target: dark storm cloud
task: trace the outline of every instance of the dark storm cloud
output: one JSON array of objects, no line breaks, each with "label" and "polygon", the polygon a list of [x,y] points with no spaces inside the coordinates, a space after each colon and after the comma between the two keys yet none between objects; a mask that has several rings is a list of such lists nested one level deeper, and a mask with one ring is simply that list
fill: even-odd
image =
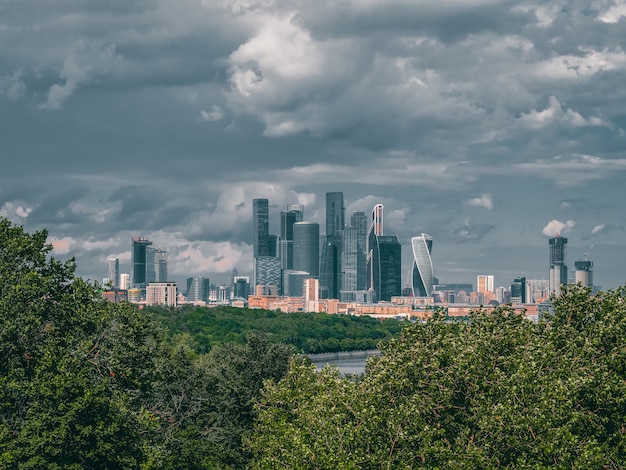
[{"label": "dark storm cloud", "polygon": [[95,280],[103,276],[107,256],[118,256],[127,264],[130,235],[145,235],[170,251],[171,272],[180,277],[198,273],[227,273],[236,265],[241,273],[250,271],[252,198],[263,196],[271,201],[271,232],[278,233],[278,212],[288,204],[304,204],[306,217],[324,225],[324,191],[344,191],[349,209],[369,212],[376,202],[385,203],[386,227],[403,241],[405,264],[410,264],[409,238],[422,232],[429,233],[449,281],[470,280],[477,270],[545,276],[546,246],[540,230],[551,220],[576,220],[572,243],[592,239],[600,283],[611,286],[626,281],[625,269],[602,247],[623,246],[622,182],[626,173],[626,88],[626,8],[622,2],[579,2],[560,0],[546,4],[492,0],[388,1],[354,0],[307,2],[300,0],[151,0],[84,3],[72,1],[0,3],[0,105],[2,172],[0,179],[0,213],[31,229],[47,226],[60,254],[77,256],[80,272]]}]

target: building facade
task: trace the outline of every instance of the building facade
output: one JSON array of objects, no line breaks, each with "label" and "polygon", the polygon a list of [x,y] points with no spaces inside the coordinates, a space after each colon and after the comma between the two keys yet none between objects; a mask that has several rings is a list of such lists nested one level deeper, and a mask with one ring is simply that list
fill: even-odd
[{"label": "building facade", "polygon": [[567,238],[558,236],[549,239],[549,270],[550,292],[557,296],[561,294],[561,285],[568,285],[568,271],[566,258],[567,252]]},{"label": "building facade", "polygon": [[294,223],[293,227],[294,247],[294,255],[293,270],[308,272],[311,278],[319,278],[319,264],[320,260],[319,253],[319,224],[311,222],[305,221]]},{"label": "building facade", "polygon": [[119,258],[112,258],[108,260],[109,268],[109,280],[111,287],[116,288],[120,288],[120,281]]},{"label": "building facade", "polygon": [[146,276],[147,248],[153,243],[144,237],[133,237],[131,241],[131,268],[130,279],[131,287],[134,288],[144,289],[147,285]]},{"label": "building facade", "polygon": [[157,282],[155,283],[151,283],[146,286],[146,305],[151,306],[176,307],[178,300],[177,284],[174,282]]},{"label": "building facade", "polygon": [[207,278],[200,276],[193,277],[187,278],[186,283],[187,284],[186,299],[189,302],[208,302],[209,298],[209,292],[210,282],[209,278]]},{"label": "building facade", "polygon": [[263,198],[258,198],[253,200],[253,253],[254,257],[266,256],[270,256],[269,227],[269,203],[267,199]]},{"label": "building facade", "polygon": [[420,236],[411,238],[411,243],[413,255],[413,262],[411,275],[412,283],[412,293],[414,297],[428,297],[432,296],[434,284],[433,266],[431,257],[433,238],[423,232]]},{"label": "building facade", "polygon": [[401,245],[398,240],[397,236],[373,235],[370,242],[370,252],[371,256],[368,259],[368,272],[371,282],[368,288],[375,292],[376,301],[390,301],[392,296],[400,296],[402,288],[401,277]]}]

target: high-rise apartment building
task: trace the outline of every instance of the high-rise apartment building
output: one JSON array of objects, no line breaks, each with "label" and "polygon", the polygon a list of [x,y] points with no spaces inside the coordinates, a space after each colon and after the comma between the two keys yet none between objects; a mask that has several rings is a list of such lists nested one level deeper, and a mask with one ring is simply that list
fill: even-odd
[{"label": "high-rise apartment building", "polygon": [[123,290],[126,290],[130,288],[130,274],[126,273],[122,273],[121,275],[120,273],[120,279],[119,288]]},{"label": "high-rise apartment building", "polygon": [[282,293],[282,271],[280,259],[278,257],[266,256],[259,256],[254,259],[255,288],[256,290],[256,286],[274,286],[278,294]]},{"label": "high-rise apartment building", "polygon": [[131,243],[131,268],[130,279],[131,287],[135,288],[144,289],[147,284],[146,276],[147,248],[153,243],[144,237],[133,237]]},{"label": "high-rise apartment building", "polygon": [[119,288],[120,282],[119,259],[115,258],[108,259],[109,269],[109,282],[111,283],[111,287],[115,288]]},{"label": "high-rise apartment building", "polygon": [[485,293],[488,292],[494,292],[494,275],[477,275],[477,292]]},{"label": "high-rise apartment building", "polygon": [[304,271],[309,273],[310,277],[319,278],[319,245],[320,241],[319,236],[319,223],[303,221],[294,223],[293,228],[294,255],[293,268],[296,271]]},{"label": "high-rise apartment building", "polygon": [[413,254],[413,261],[411,277],[412,279],[412,293],[414,297],[429,297],[432,295],[434,283],[433,266],[431,257],[433,238],[423,232],[420,236],[411,238],[411,243]]},{"label": "high-rise apartment building", "polygon": [[560,285],[568,285],[568,272],[566,258],[567,238],[558,236],[549,239],[549,270],[550,292],[558,297],[561,292]]},{"label": "high-rise apartment building", "polygon": [[178,302],[177,284],[174,282],[157,282],[155,283],[151,283],[146,286],[146,305],[151,306],[155,306],[176,307]]}]

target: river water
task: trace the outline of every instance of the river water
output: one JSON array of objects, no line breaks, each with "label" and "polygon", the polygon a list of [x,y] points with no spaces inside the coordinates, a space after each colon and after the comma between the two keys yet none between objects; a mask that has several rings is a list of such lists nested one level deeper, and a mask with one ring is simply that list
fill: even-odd
[{"label": "river water", "polygon": [[381,352],[378,350],[368,350],[364,351],[354,351],[334,353],[312,354],[307,355],[307,356],[317,368],[318,371],[328,364],[336,365],[343,375],[353,374],[360,375],[365,371],[365,366],[367,358],[371,356],[380,356]]}]

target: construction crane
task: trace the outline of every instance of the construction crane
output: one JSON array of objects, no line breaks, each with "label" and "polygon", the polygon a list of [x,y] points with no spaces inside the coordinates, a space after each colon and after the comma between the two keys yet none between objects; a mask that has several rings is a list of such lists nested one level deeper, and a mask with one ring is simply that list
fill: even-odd
[{"label": "construction crane", "polygon": [[589,260],[588,259],[588,254],[590,253],[594,246],[594,244],[592,244],[589,249],[585,252],[584,252],[583,256],[585,261]]}]

